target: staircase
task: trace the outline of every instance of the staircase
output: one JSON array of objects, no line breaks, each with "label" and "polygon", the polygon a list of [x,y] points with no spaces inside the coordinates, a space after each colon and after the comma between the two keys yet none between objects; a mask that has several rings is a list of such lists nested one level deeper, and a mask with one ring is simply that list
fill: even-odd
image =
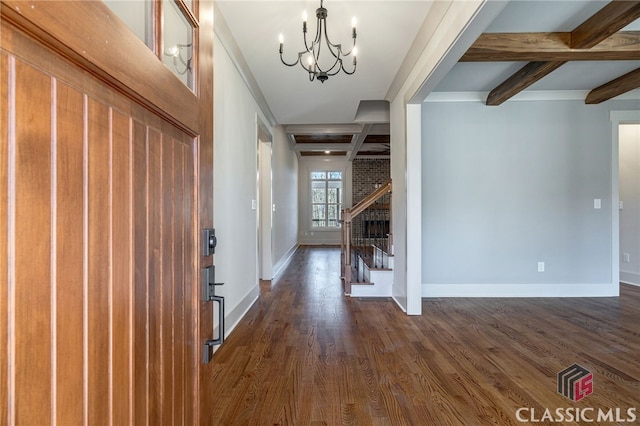
[{"label": "staircase", "polygon": [[342,211],[342,220],[341,269],[345,295],[353,297],[388,297],[392,296],[393,274],[392,237],[391,224],[391,200],[392,182],[388,181],[351,208]]}]

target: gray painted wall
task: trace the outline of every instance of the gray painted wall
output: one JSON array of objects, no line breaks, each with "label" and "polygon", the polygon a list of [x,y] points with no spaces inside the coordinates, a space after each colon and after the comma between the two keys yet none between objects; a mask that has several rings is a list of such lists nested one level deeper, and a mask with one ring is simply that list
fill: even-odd
[{"label": "gray painted wall", "polygon": [[[618,290],[611,284],[612,264],[612,212],[611,124],[609,114],[611,110],[640,109],[640,102],[610,102],[595,106],[587,106],[581,101],[510,101],[499,107],[488,107],[479,102],[426,102],[422,108],[423,224],[423,295],[526,296],[614,295]],[[602,209],[594,209],[594,199],[601,199]],[[545,272],[538,272],[538,262],[545,262]]]},{"label": "gray painted wall", "polygon": [[[640,286],[640,125],[634,125],[621,125],[620,130],[619,159],[620,157],[619,170],[620,184],[619,188],[620,200],[623,204],[623,208],[620,212],[620,277],[621,281]],[[629,254],[629,261],[625,261],[624,254]]]}]

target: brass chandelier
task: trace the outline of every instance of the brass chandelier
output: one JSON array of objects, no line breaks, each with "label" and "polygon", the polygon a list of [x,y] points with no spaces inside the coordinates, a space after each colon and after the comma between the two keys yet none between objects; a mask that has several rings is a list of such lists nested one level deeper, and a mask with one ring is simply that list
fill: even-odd
[{"label": "brass chandelier", "polygon": [[[326,22],[327,14],[327,9],[323,7],[323,0],[321,0],[320,6],[316,11],[317,24],[316,29],[316,34],[314,40],[309,44],[307,40],[307,20],[306,11],[303,15],[303,37],[305,50],[300,51],[295,62],[291,63],[286,62],[283,57],[283,37],[281,33],[279,40],[280,44],[279,49],[280,58],[283,64],[292,67],[298,64],[308,73],[310,82],[316,79],[323,83],[331,76],[338,74],[341,70],[346,74],[351,75],[355,73],[357,64],[356,31],[356,22],[354,17],[352,20],[352,36],[353,44],[351,48],[348,52],[343,52],[341,44],[335,44],[331,42],[327,34],[327,26]],[[352,54],[352,70],[345,69],[343,60]],[[321,66],[320,56],[326,44],[326,49],[332,56],[325,55],[330,60],[323,61]]]}]

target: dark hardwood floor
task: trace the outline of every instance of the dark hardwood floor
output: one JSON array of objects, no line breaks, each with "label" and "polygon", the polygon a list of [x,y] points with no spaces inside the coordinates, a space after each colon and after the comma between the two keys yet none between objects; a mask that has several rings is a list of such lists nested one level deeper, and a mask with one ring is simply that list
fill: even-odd
[{"label": "dark hardwood floor", "polygon": [[[518,424],[517,409],[521,419],[539,421],[535,424],[578,424],[558,421],[557,408],[566,420],[577,415],[582,424],[631,424],[640,422],[640,288],[623,285],[620,298],[530,299],[424,299],[422,317],[409,317],[391,300],[374,301],[345,298],[341,291],[338,249],[301,247],[286,270],[272,282],[262,283],[260,298],[213,357],[214,417],[216,425],[451,425]],[[557,393],[557,373],[577,362],[593,374],[593,393],[576,403]],[[599,408],[605,416],[598,421]]]}]

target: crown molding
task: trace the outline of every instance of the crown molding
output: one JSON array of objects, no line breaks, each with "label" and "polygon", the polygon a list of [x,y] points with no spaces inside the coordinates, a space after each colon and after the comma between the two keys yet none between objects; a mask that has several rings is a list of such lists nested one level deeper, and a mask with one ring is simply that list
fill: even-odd
[{"label": "crown molding", "polygon": [[271,126],[278,125],[277,121],[266,100],[239,47],[220,11],[218,6],[214,1],[214,31],[223,46],[229,55],[233,63],[265,117]]}]

